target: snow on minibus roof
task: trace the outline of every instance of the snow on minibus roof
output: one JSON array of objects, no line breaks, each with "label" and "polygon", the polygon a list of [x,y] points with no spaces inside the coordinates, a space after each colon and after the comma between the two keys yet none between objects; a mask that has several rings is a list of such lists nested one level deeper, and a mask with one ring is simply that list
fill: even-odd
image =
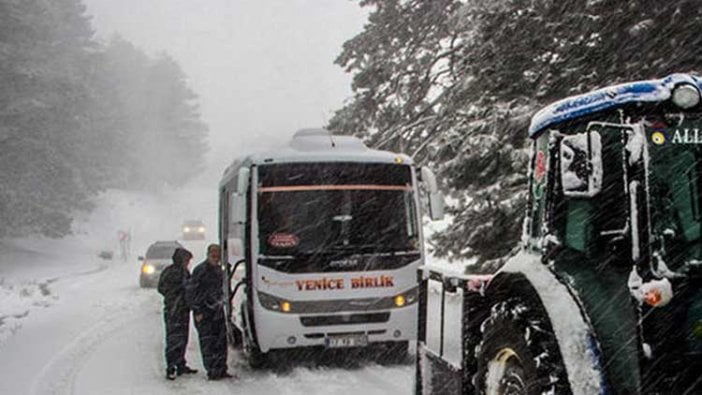
[{"label": "snow on minibus roof", "polygon": [[361,139],[353,136],[332,135],[327,129],[302,129],[294,134],[290,141],[285,147],[276,150],[253,154],[242,158],[236,158],[225,171],[224,179],[228,173],[246,165],[255,165],[279,163],[318,162],[356,162],[413,164],[412,160],[408,155],[368,148]]},{"label": "snow on minibus roof", "polygon": [[662,79],[649,80],[632,82],[606,87],[583,94],[563,99],[552,104],[542,109],[533,116],[529,130],[529,136],[533,137],[545,128],[552,125],[584,116],[625,104],[640,102],[658,102],[670,99],[672,90],[678,85],[686,83],[691,84],[702,90],[702,79],[688,74],[673,74]]}]

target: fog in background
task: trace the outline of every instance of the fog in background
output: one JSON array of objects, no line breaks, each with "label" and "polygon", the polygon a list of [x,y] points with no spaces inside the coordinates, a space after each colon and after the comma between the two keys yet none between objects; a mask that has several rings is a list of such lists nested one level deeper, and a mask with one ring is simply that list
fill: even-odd
[{"label": "fog in background", "polygon": [[342,44],[361,30],[365,19],[365,13],[356,2],[333,0],[128,0],[85,0],[98,40],[106,42],[117,33],[152,55],[165,51],[176,59],[190,79],[190,85],[199,96],[203,118],[210,128],[210,150],[208,170],[218,180],[221,171],[235,155],[280,144],[299,128],[324,125],[350,94],[350,77],[332,62],[341,49]]}]

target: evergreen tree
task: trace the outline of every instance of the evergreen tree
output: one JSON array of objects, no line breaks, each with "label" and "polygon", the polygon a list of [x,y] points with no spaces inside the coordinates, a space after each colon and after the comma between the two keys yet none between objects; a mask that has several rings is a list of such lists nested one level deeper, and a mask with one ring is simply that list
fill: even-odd
[{"label": "evergreen tree", "polygon": [[200,118],[196,101],[197,97],[187,85],[185,75],[174,60],[165,56],[153,59],[123,40],[116,39],[104,50],[94,41],[91,27],[81,0],[0,0],[0,219],[0,237],[18,236],[36,233],[58,238],[70,232],[72,219],[76,211],[91,209],[91,198],[106,188],[157,188],[164,185],[181,185],[202,169],[207,129]]},{"label": "evergreen tree", "polygon": [[204,141],[207,131],[207,127],[200,119],[199,110],[196,104],[197,95],[191,90],[186,81],[186,76],[176,61],[167,54],[163,54],[153,61],[149,70],[149,77],[147,87],[147,99],[150,104],[149,127],[153,134],[151,137],[160,140],[160,150],[154,154],[159,156],[161,166],[153,176],[166,185],[179,186],[199,172],[204,168],[204,157],[207,147]]},{"label": "evergreen tree", "polygon": [[78,0],[62,0],[50,2],[35,0],[2,0],[0,4],[0,118],[0,215],[3,219],[0,229],[0,235],[39,233],[51,236],[61,236],[70,230],[70,212],[89,207],[87,198],[91,192],[88,174],[80,164],[79,148],[87,131],[84,108],[90,94],[83,82],[83,68],[79,67],[89,53],[92,43],[92,33],[82,5]]},{"label": "evergreen tree", "polygon": [[125,149],[121,156],[114,158],[120,170],[120,181],[115,187],[156,190],[168,185],[180,186],[203,169],[205,155],[207,148],[204,140],[207,134],[207,127],[200,118],[196,95],[187,84],[186,76],[176,61],[165,53],[154,59],[120,37],[114,37],[105,50],[102,63],[106,80],[104,84],[108,92],[113,111],[105,117],[108,123],[114,127],[113,135],[118,135]]}]

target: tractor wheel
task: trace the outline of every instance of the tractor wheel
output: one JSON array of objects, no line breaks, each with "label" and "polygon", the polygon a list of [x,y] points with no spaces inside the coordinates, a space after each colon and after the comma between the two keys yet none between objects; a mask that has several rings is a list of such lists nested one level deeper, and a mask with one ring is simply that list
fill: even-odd
[{"label": "tractor wheel", "polygon": [[482,325],[483,339],[476,350],[478,369],[473,381],[478,394],[491,395],[538,395],[546,393],[555,394],[571,394],[566,372],[562,359],[557,340],[542,308],[529,305],[519,298],[511,298],[493,306],[490,315]]}]

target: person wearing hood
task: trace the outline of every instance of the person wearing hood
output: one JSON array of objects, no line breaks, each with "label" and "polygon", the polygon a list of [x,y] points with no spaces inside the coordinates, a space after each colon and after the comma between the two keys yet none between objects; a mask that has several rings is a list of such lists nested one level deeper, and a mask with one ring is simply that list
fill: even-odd
[{"label": "person wearing hood", "polygon": [[173,264],[169,265],[161,274],[158,284],[158,292],[164,297],[164,318],[166,337],[165,341],[166,377],[170,381],[183,374],[192,374],[198,371],[186,365],[185,354],[189,336],[190,310],[185,299],[185,289],[190,276],[189,265],[193,255],[187,250],[183,248],[177,248],[172,256]]}]

